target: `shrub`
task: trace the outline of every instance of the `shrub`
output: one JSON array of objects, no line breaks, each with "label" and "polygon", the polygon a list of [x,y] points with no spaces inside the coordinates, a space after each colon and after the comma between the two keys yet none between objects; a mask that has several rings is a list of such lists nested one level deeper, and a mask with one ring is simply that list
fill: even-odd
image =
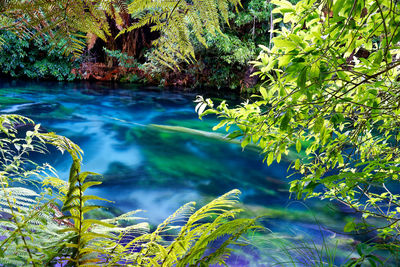
[{"label": "shrub", "polygon": [[49,79],[63,81],[65,80],[70,81],[75,79],[77,77],[70,71],[77,65],[70,56],[63,55],[62,45],[60,44],[54,46],[46,40],[44,40],[40,37],[33,39],[29,39],[16,35],[12,32],[2,30],[4,31],[0,31],[0,37],[4,42],[0,49],[0,65],[2,73],[3,73],[12,77],[25,77],[33,79]]}]

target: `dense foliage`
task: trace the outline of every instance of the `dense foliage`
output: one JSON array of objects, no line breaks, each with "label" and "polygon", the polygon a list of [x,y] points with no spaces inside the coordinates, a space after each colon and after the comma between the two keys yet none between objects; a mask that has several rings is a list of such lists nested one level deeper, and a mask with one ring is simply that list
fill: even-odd
[{"label": "dense foliage", "polygon": [[[55,44],[63,41],[63,48],[65,53],[81,54],[86,46],[85,39],[91,39],[93,34],[107,42],[114,23],[120,30],[118,36],[146,25],[151,25],[152,31],[161,31],[161,36],[156,42],[157,48],[156,55],[161,63],[171,66],[178,59],[187,61],[194,57],[194,48],[188,36],[193,33],[197,40],[205,44],[204,34],[215,34],[220,31],[220,17],[228,23],[228,11],[230,3],[235,6],[240,3],[236,0],[212,0],[200,1],[196,0],[189,3],[185,1],[148,1],[144,0],[124,1],[119,0],[111,1],[98,0],[72,1],[65,0],[56,2],[32,0],[28,1],[2,1],[0,7],[0,28],[17,31],[22,35],[24,34],[30,36],[49,35]],[[130,14],[136,20],[130,24],[125,23],[125,16]],[[32,33],[30,29],[35,29],[37,33]]]},{"label": "dense foliage", "polygon": [[[399,247],[400,195],[398,190],[399,166],[399,100],[400,6],[398,1],[381,0],[355,1],[324,1],[304,0],[295,5],[287,1],[270,1],[277,6],[273,12],[279,16],[274,21],[282,26],[273,41],[273,48],[262,46],[263,50],[254,64],[260,69],[259,73],[265,80],[259,95],[239,106],[230,108],[224,101],[216,108],[211,100],[198,99],[198,110],[203,115],[214,113],[221,117],[222,121],[216,128],[235,125],[240,129],[232,132],[231,137],[242,136],[242,147],[252,142],[261,148],[268,166],[275,160],[279,162],[291,149],[305,152],[307,156],[296,159],[292,166],[302,177],[291,182],[291,190],[299,198],[315,197],[337,201],[352,208],[361,217],[347,223],[344,231],[364,234],[376,230],[381,238],[376,247],[388,249],[398,256]],[[354,263],[361,262],[367,258],[354,259]]]},{"label": "dense foliage", "polygon": [[[245,90],[250,90],[256,83],[257,79],[250,76],[254,71],[249,61],[254,59],[261,50],[256,44],[261,43],[269,43],[271,28],[271,11],[272,5],[265,1],[257,0],[241,1],[238,9],[230,8],[227,13],[228,23],[220,26],[222,30],[203,34],[203,39],[197,39],[195,29],[189,20],[189,40],[193,45],[193,50],[196,61],[189,61],[179,58],[168,66],[159,61],[158,49],[148,49],[145,54],[145,58],[139,65],[137,58],[129,57],[127,53],[114,51],[108,54],[119,60],[120,66],[131,68],[127,75],[127,80],[134,81],[151,82],[166,86],[196,87],[215,88],[227,88]],[[178,65],[174,68],[170,68],[173,64]],[[125,64],[130,61],[136,64]]]},{"label": "dense foliage", "polygon": [[[235,207],[239,190],[234,190],[214,200],[196,211],[194,202],[184,205],[150,233],[148,223],[137,223],[141,218],[137,217],[135,211],[127,213],[111,219],[93,219],[88,216],[90,212],[101,208],[98,203],[105,200],[97,196],[84,193],[87,189],[100,183],[87,178],[97,174],[81,171],[82,152],[78,146],[63,136],[58,136],[53,133],[41,133],[40,125],[36,125],[29,119],[15,115],[0,115],[1,138],[0,199],[1,216],[0,221],[0,263],[9,266],[20,266],[26,264],[34,266],[50,266],[58,263],[64,266],[91,266],[95,265],[110,266],[122,265],[143,266],[201,266],[224,262],[225,257],[231,253],[231,245],[250,229],[255,229],[255,219],[234,219],[241,210]],[[68,152],[73,160],[68,181],[56,177],[53,169],[46,164],[40,166],[29,160],[29,155],[33,153],[46,153],[47,145],[56,146],[59,150]],[[17,131],[21,125],[31,125],[32,129],[25,132]]]},{"label": "dense foliage", "polygon": [[[43,56],[47,58],[42,64],[37,62],[41,71],[36,77],[54,76],[58,79],[71,79],[73,75],[45,74],[55,54],[48,47],[54,47],[61,61],[60,66],[52,65],[62,73],[67,73],[68,59],[60,55],[72,53],[83,62],[80,71],[73,73],[82,73],[82,78],[111,79],[106,75],[109,69],[101,70],[95,75],[90,75],[89,72],[97,72],[97,65],[92,71],[91,61],[94,57],[96,63],[103,63],[100,68],[113,66],[122,73],[111,77],[128,81],[141,81],[145,83],[156,83],[165,85],[246,88],[255,84],[249,77],[251,73],[248,63],[259,51],[256,42],[268,42],[269,36],[267,32],[270,26],[270,6],[267,2],[258,0],[244,1],[209,0],[191,3],[180,1],[165,2],[139,1],[60,1],[56,4],[46,1],[2,1],[0,28],[17,32],[27,40],[32,38],[29,44],[42,52],[40,54],[33,52],[29,57],[40,62]],[[97,39],[101,39],[103,47],[118,54],[116,49],[120,49],[122,57],[129,56],[142,63],[139,68],[132,68],[127,71],[118,69],[110,60],[110,55],[103,53],[102,49],[91,51]],[[11,51],[6,50],[4,62],[16,61],[11,67],[6,64],[4,69],[11,69],[6,73],[13,74],[13,66],[27,65],[23,57],[8,58]],[[152,40],[156,47],[147,51],[146,59],[143,58],[142,46],[147,47]],[[131,33],[148,27],[154,32],[162,33],[155,41],[152,33],[145,31]],[[34,73],[30,72],[28,66],[27,77],[35,77]],[[57,18],[58,14],[63,14],[64,19]],[[3,38],[2,43],[11,43]],[[51,51],[48,56],[44,51]],[[74,68],[71,61],[69,68]],[[51,40],[50,44],[43,40]],[[20,44],[26,46],[25,41]]]},{"label": "dense foliage", "polygon": [[161,37],[155,41],[158,49],[153,51],[159,62],[171,68],[175,66],[178,61],[188,61],[195,58],[194,48],[190,36],[194,36],[196,40],[206,46],[207,42],[204,35],[209,34],[214,36],[220,31],[220,15],[225,22],[228,22],[229,8],[229,4],[236,6],[241,2],[237,0],[213,0],[199,1],[195,0],[190,2],[182,1],[166,1],[146,1],[136,0],[129,4],[129,12],[139,21],[126,29],[129,31],[148,24],[153,24],[152,29],[153,31],[157,30],[162,32]]},{"label": "dense foliage", "polygon": [[196,57],[198,61],[192,68],[194,72],[194,76],[205,76],[195,81],[197,86],[238,89],[239,87],[243,90],[256,85],[251,79],[252,68],[248,61],[254,60],[261,49],[257,47],[257,43],[269,43],[270,15],[270,5],[267,1],[255,0],[249,1],[241,1],[240,11],[234,10],[230,10],[229,15],[229,24],[222,27],[222,33],[218,33],[214,36],[207,35],[206,40],[207,47],[200,45],[196,45]]},{"label": "dense foliage", "polygon": [[[232,9],[229,14],[229,25],[223,25],[222,34],[207,37],[207,49],[201,46],[197,46],[197,58],[201,67],[197,70],[200,74],[205,71],[208,75],[207,79],[200,81],[200,85],[219,88],[228,87],[232,89],[250,90],[256,85],[257,79],[254,77],[250,77],[254,71],[249,61],[254,60],[262,49],[258,47],[258,44],[269,44],[271,35],[273,36],[271,32],[274,28],[271,22],[271,15],[272,5],[269,1],[255,0],[249,0],[245,1],[241,1],[241,6],[238,12]],[[292,4],[298,2],[297,0],[291,0]]]},{"label": "dense foliage", "polygon": [[0,60],[1,72],[12,77],[27,77],[33,79],[42,79],[69,80],[73,80],[77,77],[71,73],[72,69],[78,65],[76,62],[73,62],[71,57],[62,55],[61,44],[54,46],[47,41],[40,38],[32,39],[20,37],[9,31],[3,31],[0,35],[0,37],[4,42],[0,50]]}]

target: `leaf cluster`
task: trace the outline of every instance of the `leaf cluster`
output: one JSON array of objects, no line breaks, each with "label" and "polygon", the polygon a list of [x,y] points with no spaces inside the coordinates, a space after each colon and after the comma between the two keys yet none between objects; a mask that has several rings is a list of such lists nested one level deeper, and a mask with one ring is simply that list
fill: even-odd
[{"label": "leaf cluster", "polygon": [[0,64],[2,73],[10,75],[12,77],[27,77],[33,79],[38,78],[42,79],[73,80],[77,77],[71,73],[72,68],[76,66],[75,62],[72,62],[71,56],[65,56],[62,52],[62,44],[55,45],[50,41],[45,41],[41,38],[33,39],[21,37],[9,31],[2,31],[0,35],[4,42],[1,47],[0,52]]},{"label": "leaf cluster", "polygon": [[237,107],[231,108],[224,102],[214,109],[213,103],[198,99],[209,107],[202,115],[213,113],[221,117],[222,121],[216,128],[235,125],[240,129],[231,133],[232,137],[242,136],[243,147],[252,142],[261,147],[268,165],[295,152],[299,157],[293,161],[293,168],[303,176],[291,182],[291,190],[298,198],[316,197],[338,201],[349,206],[362,215],[362,219],[346,230],[364,233],[377,229],[389,244],[388,247],[398,246],[400,211],[399,195],[393,190],[398,183],[399,173],[399,99],[400,7],[397,1],[346,1],[323,1],[303,0],[294,5],[287,1],[270,1],[277,6],[273,11],[276,24],[281,24],[281,30],[276,30],[272,48],[261,46],[263,50],[254,64],[259,68],[258,74],[267,81],[260,88],[259,95]]}]

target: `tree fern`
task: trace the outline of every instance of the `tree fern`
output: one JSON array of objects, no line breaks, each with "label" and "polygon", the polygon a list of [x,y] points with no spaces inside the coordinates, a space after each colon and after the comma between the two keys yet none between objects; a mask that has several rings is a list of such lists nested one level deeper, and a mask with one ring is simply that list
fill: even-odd
[{"label": "tree fern", "polygon": [[82,52],[86,45],[86,33],[91,33],[105,40],[109,32],[109,26],[106,20],[106,13],[100,7],[103,1],[96,1],[86,0],[82,1],[66,0],[57,1],[37,0],[21,0],[19,1],[12,1],[4,2],[1,14],[3,18],[0,22],[0,27],[17,32],[22,36],[28,36],[31,38],[44,38],[49,39],[51,42],[64,44],[65,53],[73,53],[78,57]]},{"label": "tree fern", "polygon": [[194,59],[194,49],[189,37],[193,34],[197,40],[205,46],[207,46],[204,35],[208,33],[213,35],[217,32],[221,33],[220,28],[220,17],[222,17],[227,24],[228,22],[228,12],[229,4],[236,6],[240,5],[240,1],[236,0],[194,0],[189,2],[180,0],[170,1],[134,0],[129,6],[129,12],[134,16],[138,18],[138,22],[126,29],[128,31],[139,28],[146,24],[153,25],[151,30],[162,32],[161,38],[155,41],[157,48],[155,54],[161,63],[171,68],[179,61],[190,61]]},{"label": "tree fern", "polygon": [[192,61],[194,57],[194,49],[190,38],[192,34],[201,43],[207,47],[204,35],[208,33],[213,35],[220,30],[221,19],[228,24],[228,10],[230,4],[236,7],[241,4],[239,0],[199,0],[187,1],[177,0],[171,1],[149,0],[134,0],[128,6],[127,1],[119,0],[62,0],[58,1],[36,0],[21,0],[17,1],[2,1],[0,7],[0,29],[7,29],[17,32],[22,36],[27,36],[31,38],[44,38],[54,43],[63,43],[65,53],[73,53],[78,57],[86,47],[86,39],[94,35],[106,41],[110,34],[110,26],[106,16],[111,16],[120,25],[124,24],[118,22],[122,20],[119,14],[129,12],[136,22],[121,31],[119,35],[150,24],[153,30],[162,32],[161,37],[154,42],[157,48],[155,54],[162,64],[172,68],[179,61]]}]

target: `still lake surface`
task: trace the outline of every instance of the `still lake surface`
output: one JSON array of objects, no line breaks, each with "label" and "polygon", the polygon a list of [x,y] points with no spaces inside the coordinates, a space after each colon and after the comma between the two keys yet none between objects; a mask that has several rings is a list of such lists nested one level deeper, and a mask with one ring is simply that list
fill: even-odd
[{"label": "still lake surface", "polygon": [[[92,190],[98,195],[113,201],[113,207],[103,213],[117,214],[137,209],[146,210],[140,215],[153,224],[160,223],[182,205],[192,200],[200,204],[236,188],[242,191],[241,200],[247,216],[266,215],[262,222],[268,229],[267,233],[254,237],[259,247],[249,247],[247,251],[231,258],[229,266],[269,266],[272,257],[282,260],[279,247],[271,246],[268,240],[283,238],[292,242],[312,242],[319,246],[323,244],[336,248],[336,240],[341,240],[338,250],[338,259],[349,256],[344,246],[352,240],[334,233],[343,230],[346,215],[335,204],[318,201],[299,202],[289,196],[287,178],[288,162],[275,163],[268,167],[262,161],[263,157],[255,148],[243,149],[239,145],[222,139],[223,131],[219,133],[212,132],[212,127],[219,122],[214,118],[199,119],[194,110],[196,94],[160,90],[155,88],[142,88],[132,85],[118,85],[87,83],[67,83],[0,80],[0,113],[20,114],[31,118],[45,129],[66,136],[79,145],[84,151],[83,170],[103,174],[103,184]],[[57,169],[59,177],[67,179],[71,161],[67,155],[54,153],[45,159]]]}]

